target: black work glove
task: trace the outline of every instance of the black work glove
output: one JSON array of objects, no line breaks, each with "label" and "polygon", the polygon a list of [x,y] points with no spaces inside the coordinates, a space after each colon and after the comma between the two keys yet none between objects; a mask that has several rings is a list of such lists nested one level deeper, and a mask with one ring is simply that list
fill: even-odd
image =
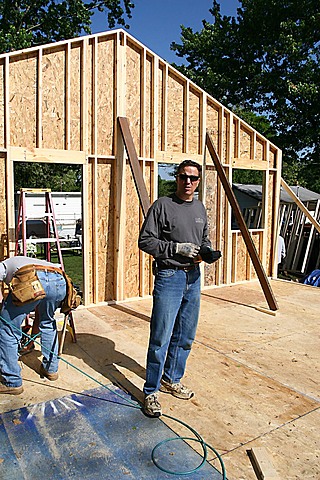
[{"label": "black work glove", "polygon": [[204,262],[211,264],[218,260],[222,255],[221,256],[221,251],[217,250],[218,251],[213,250],[211,247],[207,246],[204,246],[200,248],[199,254]]}]

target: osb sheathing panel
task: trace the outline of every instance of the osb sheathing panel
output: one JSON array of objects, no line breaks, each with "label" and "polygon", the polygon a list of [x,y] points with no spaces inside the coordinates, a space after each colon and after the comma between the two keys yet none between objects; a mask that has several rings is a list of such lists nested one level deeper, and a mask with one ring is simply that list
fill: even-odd
[{"label": "osb sheathing panel", "polygon": [[276,162],[276,151],[271,148],[270,147],[269,156],[269,167],[271,168],[275,168],[277,167]]},{"label": "osb sheathing panel", "polygon": [[115,67],[114,44],[114,37],[110,39],[106,38],[101,39],[98,43],[97,90],[97,125],[95,126],[97,133],[97,151],[98,155],[113,155],[113,149],[114,122],[115,112],[115,100],[114,96],[115,88]]},{"label": "osb sheathing panel", "polygon": [[226,217],[225,213],[227,210],[229,204],[228,200],[221,183],[220,182],[221,192],[221,200],[222,208],[220,222],[220,239],[218,239],[217,249],[221,250],[222,256],[220,262],[220,274],[219,283],[222,284],[226,283],[225,276],[225,271],[224,266],[227,261],[225,257],[225,244],[227,240],[226,235]]},{"label": "osb sheathing panel", "polygon": [[93,46],[91,41],[87,47],[86,55],[85,59],[86,69],[86,95],[87,101],[86,110],[87,120],[87,124],[84,129],[88,146],[88,151],[94,154],[95,153],[94,146],[94,134],[93,130],[94,126],[93,114],[94,116],[93,93]]},{"label": "osb sheathing panel", "polygon": [[238,151],[237,153],[238,146],[237,123],[238,123],[233,117],[233,121],[231,127],[232,146],[231,155],[231,159],[234,157],[238,158]]},{"label": "osb sheathing panel", "polygon": [[[208,235],[214,249],[217,249],[217,197],[218,193],[217,182],[218,182],[216,169],[215,171],[213,167],[206,169],[206,185],[205,198],[204,200],[207,212],[208,222]],[[208,265],[206,263],[204,271],[204,285],[214,285],[216,282],[216,264]]]},{"label": "osb sheathing panel", "polygon": [[94,234],[93,227],[93,195],[96,195],[93,191],[93,159],[89,159],[87,170],[87,182],[88,180],[87,186],[89,201],[87,212],[87,216],[88,238],[87,255],[88,261],[87,267],[88,273],[88,283],[87,281],[88,289],[88,293],[89,303],[93,302],[93,292],[94,288],[93,281],[93,247],[94,243],[93,234]]},{"label": "osb sheathing panel", "polygon": [[4,90],[4,73],[5,69],[4,65],[4,61],[1,61],[0,64],[0,148],[4,148],[5,146],[5,108],[4,103],[5,99]]},{"label": "osb sheathing panel", "polygon": [[10,135],[10,144],[13,146],[21,146],[34,147],[36,144],[36,115],[37,83],[37,58],[35,53],[32,54],[20,56],[18,61],[10,61],[10,79],[9,86],[10,108],[10,122],[11,126]]},{"label": "osb sheathing panel", "polygon": [[[7,251],[7,231],[6,208],[6,191],[5,186],[6,185],[2,184],[2,188],[0,190],[0,261],[6,257]],[[0,179],[5,179],[6,175],[5,160],[5,156],[0,154]]]},{"label": "osb sheathing panel", "polygon": [[272,258],[273,240],[274,240],[271,234],[274,220],[274,212],[273,203],[275,183],[275,172],[269,172],[268,181],[269,190],[268,191],[268,209],[266,213],[267,231],[268,232],[266,250],[271,254],[267,254],[266,263],[266,269],[267,275],[271,275],[272,267]]},{"label": "osb sheathing panel", "polygon": [[251,137],[250,133],[243,127],[240,127],[240,159],[241,157],[248,158],[252,158],[251,155]]},{"label": "osb sheathing panel", "polygon": [[164,91],[163,91],[165,86],[164,83],[164,68],[159,68],[157,73],[158,77],[158,126],[157,124],[158,132],[158,149],[163,150],[165,149],[164,142],[163,122],[164,116]]},{"label": "osb sheathing panel", "polygon": [[264,155],[264,142],[258,138],[256,140],[256,159],[265,160]]},{"label": "osb sheathing panel", "polygon": [[[149,268],[150,262],[151,257],[146,254],[144,255],[145,261],[143,266],[144,270],[144,290],[145,294],[151,294],[150,290],[149,289],[150,282],[150,278],[152,275],[151,269]],[[145,165],[145,176],[144,176],[146,187],[149,195],[149,199],[151,196],[151,191],[152,191],[151,187],[153,180],[153,166],[150,162]],[[143,218],[141,218],[141,221],[143,221]],[[141,277],[140,280],[141,282]]]},{"label": "osb sheathing panel", "polygon": [[[262,232],[251,232],[251,234],[252,240],[254,244],[260,259],[261,261],[262,247]],[[251,261],[250,262],[250,279],[254,279],[257,278],[257,275],[254,267]]]},{"label": "osb sheathing panel", "polygon": [[70,149],[75,150],[81,150],[81,100],[82,102],[80,73],[81,69],[81,50],[80,46],[75,46],[77,47],[71,48],[70,55],[70,70],[69,74],[70,82],[70,92],[69,96],[70,108],[70,120],[69,118],[70,126]]},{"label": "osb sheathing panel", "polygon": [[219,110],[213,103],[209,101],[207,104],[206,112],[207,118],[206,117],[207,124],[206,126],[207,130],[211,137],[216,148],[217,149],[219,134]]},{"label": "osb sheathing panel", "polygon": [[221,161],[224,163],[229,163],[227,162],[228,156],[228,136],[227,136],[229,121],[229,115],[225,114],[224,113],[223,122],[223,135],[222,144]]},{"label": "osb sheathing panel", "polygon": [[200,131],[200,94],[197,92],[193,92],[191,89],[189,92],[189,119],[188,142],[188,153],[196,154],[200,153],[201,149],[200,140],[201,142]]},{"label": "osb sheathing panel", "polygon": [[167,117],[167,149],[174,152],[183,152],[183,117],[184,109],[183,111],[184,104],[183,100],[184,96],[184,89],[182,81],[175,76],[169,73],[168,78],[168,94]]},{"label": "osb sheathing panel", "polygon": [[237,242],[236,252],[237,250],[236,263],[236,277],[235,281],[237,282],[247,280],[248,275],[247,274],[247,258],[248,252],[244,241],[241,234],[239,234],[235,237]]},{"label": "osb sheathing panel", "polygon": [[146,67],[145,90],[145,118],[144,139],[145,149],[143,153],[142,151],[142,156],[149,158],[152,156],[153,142],[153,112],[154,108],[153,99],[153,90],[152,86],[153,72],[153,65],[150,57],[146,57]]},{"label": "osb sheathing panel", "polygon": [[139,233],[139,219],[140,209],[138,196],[135,188],[133,179],[129,165],[126,166],[126,186],[127,190],[126,201],[126,213],[127,211],[125,229],[125,246],[124,271],[125,278],[124,285],[124,294],[126,298],[139,296],[139,282],[140,280],[138,239]]},{"label": "osb sheathing panel", "polygon": [[43,54],[42,65],[42,148],[48,148],[65,149],[65,50],[50,50]]},{"label": "osb sheathing panel", "polygon": [[131,43],[129,43],[126,48],[126,101],[126,115],[130,121],[130,129],[137,152],[138,156],[141,156],[140,145],[140,127],[141,123],[140,119],[141,109],[141,51]]},{"label": "osb sheathing panel", "polygon": [[96,226],[98,234],[98,276],[99,280],[98,291],[98,301],[101,302],[113,299],[114,297],[114,244],[114,207],[113,202],[114,196],[114,181],[113,183],[114,170],[110,161],[102,160],[98,160],[97,171],[97,189],[98,193],[97,198],[98,217]]}]

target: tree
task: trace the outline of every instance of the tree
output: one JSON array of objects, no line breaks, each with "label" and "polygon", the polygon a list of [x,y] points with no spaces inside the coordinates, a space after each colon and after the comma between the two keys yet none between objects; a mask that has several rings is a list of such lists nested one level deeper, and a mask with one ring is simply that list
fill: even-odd
[{"label": "tree", "polygon": [[21,49],[76,37],[83,33],[91,33],[91,18],[95,11],[105,12],[107,17],[106,22],[110,28],[118,24],[126,27],[125,16],[131,19],[131,11],[135,5],[129,0],[94,0],[90,1],[80,0],[0,0],[0,53]]},{"label": "tree", "polygon": [[[232,109],[238,108],[243,112],[251,111],[266,118],[267,136],[284,151],[284,177],[292,183],[297,182],[319,191],[320,143],[320,70],[319,66],[320,54],[320,5],[318,0],[242,0],[242,5],[237,11],[237,17],[221,16],[219,3],[214,0],[212,10],[213,24],[203,20],[203,29],[199,32],[193,32],[191,28],[181,27],[181,36],[182,44],[173,43],[171,47],[179,57],[185,57],[187,65],[176,67],[183,73],[225,105]],[[259,132],[265,133],[263,123]]]},{"label": "tree", "polygon": [[168,196],[176,191],[176,181],[174,180],[170,180],[162,179],[159,174],[158,179],[158,197],[167,196]]},{"label": "tree", "polygon": [[14,172],[15,180],[15,192],[23,188],[51,188],[52,191],[80,191],[82,182],[81,171],[81,165],[48,164],[43,163],[39,164],[24,162],[16,162]]},{"label": "tree", "polygon": [[[127,27],[124,17],[131,18],[131,11],[135,5],[129,0],[98,0],[94,1],[74,0],[0,0],[0,53],[21,49],[76,37],[83,33],[91,33],[91,18],[95,11],[105,12],[107,16],[106,23],[110,27],[114,27],[116,23]],[[53,170],[49,164],[39,164],[17,163],[15,170],[15,190],[26,187],[33,188],[45,188],[49,186],[54,191],[81,191],[81,173],[80,166],[56,165]]]}]

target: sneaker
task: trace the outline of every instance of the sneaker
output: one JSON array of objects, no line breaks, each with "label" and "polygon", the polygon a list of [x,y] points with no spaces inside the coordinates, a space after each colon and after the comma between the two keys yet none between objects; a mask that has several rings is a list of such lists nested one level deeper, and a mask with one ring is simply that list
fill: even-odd
[{"label": "sneaker", "polygon": [[0,384],[0,394],[18,395],[24,392],[23,386],[13,387],[8,386],[4,384]]},{"label": "sneaker", "polygon": [[194,396],[194,392],[185,386],[180,383],[169,383],[162,379],[161,382],[160,391],[164,393],[168,393],[178,398],[183,399],[189,400],[190,399]]},{"label": "sneaker", "polygon": [[40,376],[41,378],[45,377],[49,380],[52,381],[56,381],[58,378],[58,372],[54,372],[50,373],[44,368],[42,364],[41,363],[40,370]]},{"label": "sneaker", "polygon": [[150,417],[157,417],[161,416],[162,413],[161,406],[158,400],[158,394],[156,393],[151,393],[153,394],[146,395],[144,401],[143,410],[146,415]]}]

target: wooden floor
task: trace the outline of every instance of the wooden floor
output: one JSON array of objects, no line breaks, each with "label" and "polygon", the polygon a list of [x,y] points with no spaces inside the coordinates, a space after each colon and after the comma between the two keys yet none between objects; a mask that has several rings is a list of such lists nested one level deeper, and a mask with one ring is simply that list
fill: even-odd
[{"label": "wooden floor", "polygon": [[[196,395],[191,401],[183,401],[161,393],[161,401],[164,412],[189,424],[202,435],[205,441],[216,449],[222,457],[229,480],[253,480],[257,478],[247,452],[261,446],[269,461],[268,468],[274,468],[280,480],[320,479],[320,340],[319,327],[320,289],[289,282],[273,280],[271,285],[279,306],[275,316],[263,312],[260,308],[268,308],[258,282],[212,289],[203,291],[199,326],[195,343],[190,356],[184,382],[195,390]],[[145,372],[145,360],[152,300],[148,299],[113,306],[100,306],[92,308],[79,308],[74,314],[78,341],[71,343],[71,337],[67,335],[63,357],[68,363],[61,361],[59,379],[56,383],[40,378],[37,373],[41,358],[39,347],[31,354],[23,357],[22,369],[25,391],[21,396],[1,396],[0,401],[0,412],[6,411],[64,396],[71,392],[80,392],[97,386],[97,382],[106,383],[115,382],[140,401]],[[163,418],[175,432],[185,436],[191,435],[176,423]],[[219,468],[218,460],[211,460],[214,467]],[[83,370],[88,376],[78,370]]]}]

